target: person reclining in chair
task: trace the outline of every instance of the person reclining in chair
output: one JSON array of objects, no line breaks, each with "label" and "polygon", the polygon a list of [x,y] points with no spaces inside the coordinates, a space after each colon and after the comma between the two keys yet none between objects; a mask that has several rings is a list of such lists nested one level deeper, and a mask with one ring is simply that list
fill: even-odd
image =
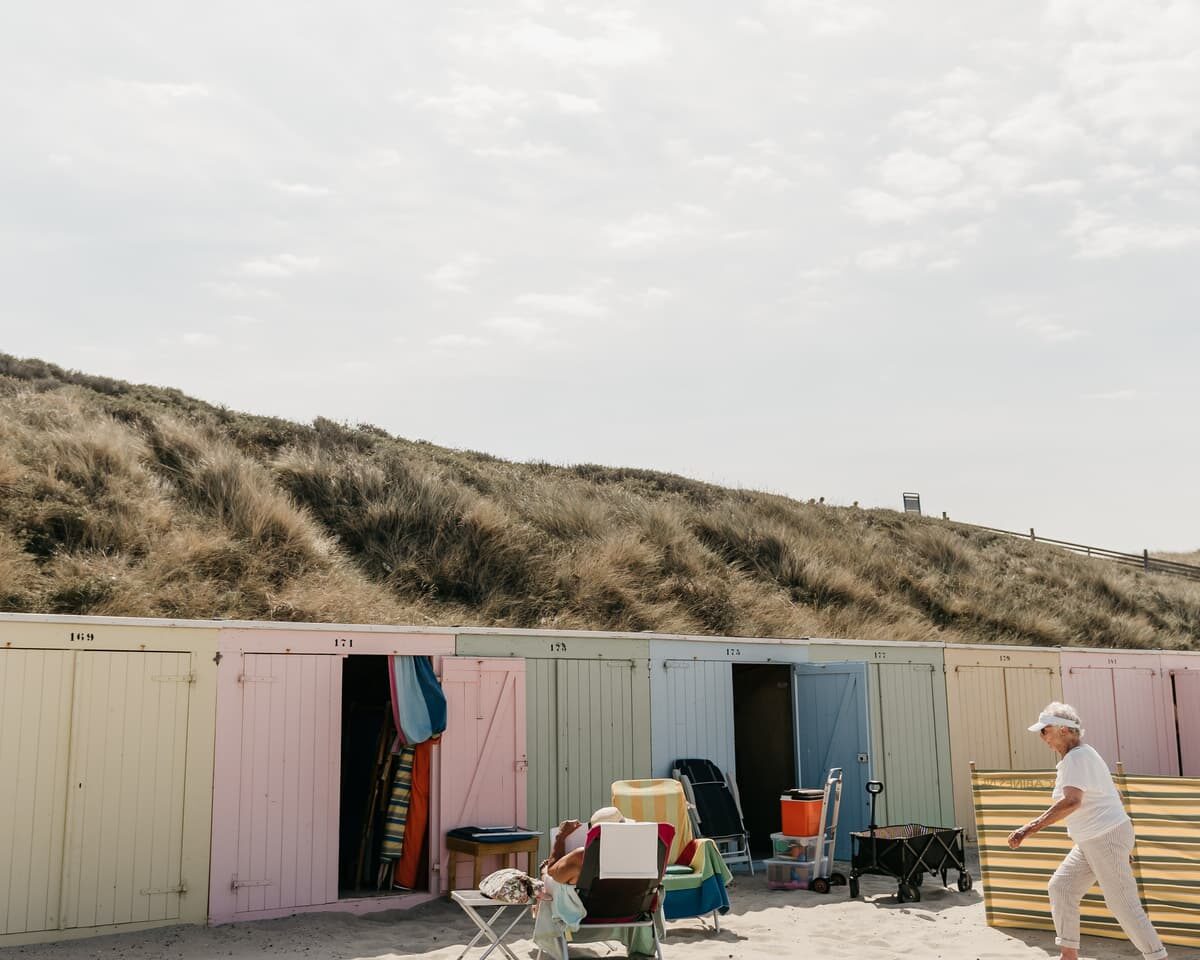
[{"label": "person reclining in chair", "polygon": [[[570,851],[566,851],[566,844],[571,836],[584,825],[580,821],[571,819],[562,822],[557,829],[550,856],[543,863],[540,871],[543,882],[548,877],[559,883],[574,885],[578,880],[584,857],[584,850],[582,846]],[[601,808],[594,812],[588,822],[589,828],[602,823],[618,823],[631,822],[615,807],[610,806]]]}]

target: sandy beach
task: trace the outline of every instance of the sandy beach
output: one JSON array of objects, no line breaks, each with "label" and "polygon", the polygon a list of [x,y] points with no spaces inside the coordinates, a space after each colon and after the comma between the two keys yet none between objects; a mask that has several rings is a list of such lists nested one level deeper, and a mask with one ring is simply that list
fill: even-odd
[{"label": "sandy beach", "polygon": [[[732,908],[718,935],[694,920],[669,923],[663,957],[681,960],[754,960],[802,955],[829,958],[908,958],[992,960],[1057,956],[1051,933],[987,928],[979,886],[966,893],[926,883],[921,903],[896,903],[894,883],[884,878],[863,877],[861,899],[850,902],[843,886],[824,896],[802,891],[771,891],[763,878],[739,874],[731,891]],[[0,960],[73,960],[119,958],[166,960],[250,960],[263,957],[292,960],[455,960],[474,932],[466,916],[453,904],[441,900],[408,910],[358,917],[335,913],[307,914],[281,920],[226,925],[214,928],[180,927],[79,941],[0,950]],[[1082,956],[1101,960],[1138,957],[1128,942],[1084,937]],[[623,957],[617,945],[589,944],[572,947],[572,958]],[[527,924],[524,936],[510,943],[520,960],[536,956]],[[1173,948],[1170,955],[1179,960],[1200,960],[1200,950]]]}]

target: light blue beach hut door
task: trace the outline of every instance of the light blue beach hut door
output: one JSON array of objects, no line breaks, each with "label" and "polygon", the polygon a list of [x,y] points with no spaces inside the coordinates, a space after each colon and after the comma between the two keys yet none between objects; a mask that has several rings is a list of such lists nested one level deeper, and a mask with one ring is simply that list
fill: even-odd
[{"label": "light blue beach hut door", "polygon": [[844,777],[840,819],[835,857],[844,860],[850,857],[850,832],[864,829],[869,825],[870,807],[865,785],[871,777],[870,737],[867,688],[867,663],[798,663],[794,668],[795,734],[800,785],[805,788],[822,789],[828,769],[841,766]]}]

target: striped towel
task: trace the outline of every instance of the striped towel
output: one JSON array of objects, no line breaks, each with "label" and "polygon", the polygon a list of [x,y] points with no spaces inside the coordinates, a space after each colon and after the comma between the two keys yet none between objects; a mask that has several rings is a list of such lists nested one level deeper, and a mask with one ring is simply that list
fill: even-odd
[{"label": "striped towel", "polygon": [[396,758],[396,763],[389,800],[385,816],[384,832],[380,854],[381,860],[398,860],[402,854],[411,796],[414,756],[414,746],[409,745],[402,747]]},{"label": "striped towel", "polygon": [[695,854],[696,847],[682,784],[674,779],[619,780],[612,784],[612,804],[619,809],[624,816],[635,821],[663,823],[675,826],[675,835],[668,853],[667,863],[671,865],[681,863],[690,864]]}]

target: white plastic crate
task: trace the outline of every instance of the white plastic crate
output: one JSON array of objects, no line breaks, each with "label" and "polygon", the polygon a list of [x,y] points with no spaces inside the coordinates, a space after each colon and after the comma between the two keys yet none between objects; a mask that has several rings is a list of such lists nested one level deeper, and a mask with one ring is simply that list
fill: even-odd
[{"label": "white plastic crate", "polygon": [[818,856],[820,837],[792,837],[782,833],[773,833],[771,837],[773,850],[772,856],[777,859],[793,861],[812,861]]},{"label": "white plastic crate", "polygon": [[784,889],[788,890],[805,889],[809,887],[811,875],[811,864],[793,860],[772,858],[765,861],[767,873],[767,886],[771,889]]}]

